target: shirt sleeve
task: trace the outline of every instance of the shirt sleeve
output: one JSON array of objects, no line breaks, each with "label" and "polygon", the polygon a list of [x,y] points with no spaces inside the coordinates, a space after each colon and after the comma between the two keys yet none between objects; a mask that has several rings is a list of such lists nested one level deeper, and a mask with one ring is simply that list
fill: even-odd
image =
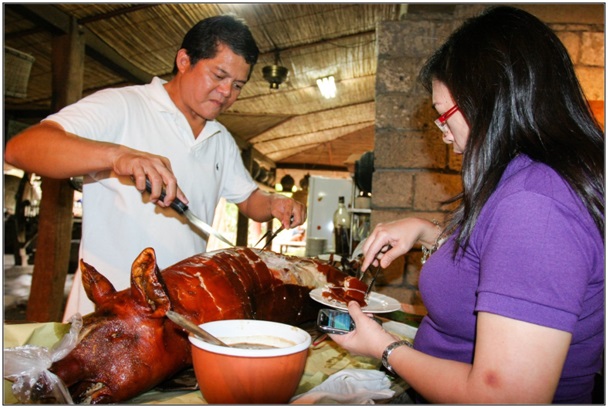
[{"label": "shirt sleeve", "polygon": [[122,128],[125,122],[125,117],[128,113],[126,102],[119,92],[114,89],[106,89],[97,92],[86,97],[73,104],[66,106],[58,112],[49,116],[45,120],[53,121],[61,125],[66,131],[88,139],[119,143],[122,132]]},{"label": "shirt sleeve", "polygon": [[549,197],[529,191],[522,191],[504,198],[493,210],[488,219],[480,240],[480,278],[476,309],[532,323],[572,332],[580,314],[591,267],[586,256],[586,247],[589,238],[576,213],[566,206]]},{"label": "shirt sleeve", "polygon": [[240,151],[234,140],[230,134],[227,135],[229,139],[226,150],[226,171],[227,177],[224,178],[225,182],[222,187],[222,191],[221,195],[230,203],[238,204],[246,200],[258,187],[245,167],[241,155]]}]

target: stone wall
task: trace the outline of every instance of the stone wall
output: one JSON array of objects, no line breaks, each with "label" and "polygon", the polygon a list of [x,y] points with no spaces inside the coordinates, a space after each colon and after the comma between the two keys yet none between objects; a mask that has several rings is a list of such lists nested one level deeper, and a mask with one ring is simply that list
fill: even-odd
[{"label": "stone wall", "polygon": [[[479,13],[485,6],[477,4],[448,6],[440,5],[410,6],[399,22],[381,22],[377,28],[378,62],[376,80],[376,117],[372,206],[371,226],[409,216],[416,216],[443,221],[451,208],[440,203],[460,192],[460,156],[453,155],[451,145],[444,145],[439,131],[433,123],[437,115],[431,105],[430,95],[417,82],[418,72],[428,56],[443,43],[450,33],[460,25],[464,19]],[[599,16],[597,10],[577,9],[581,14],[562,9],[560,5],[534,6],[530,11],[552,27],[569,50],[585,93],[597,109],[603,125],[604,79],[604,17],[602,8]],[[417,288],[421,254],[419,247],[393,263],[379,278],[375,290],[409,304],[424,307]]]}]

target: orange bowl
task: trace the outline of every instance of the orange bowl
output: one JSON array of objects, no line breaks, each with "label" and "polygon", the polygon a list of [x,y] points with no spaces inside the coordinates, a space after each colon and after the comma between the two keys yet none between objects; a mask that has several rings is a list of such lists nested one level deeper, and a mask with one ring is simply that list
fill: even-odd
[{"label": "orange bowl", "polygon": [[[240,344],[240,347],[223,347],[208,343],[190,335],[194,370],[200,389],[207,403],[216,404],[286,404],[294,394],[303,374],[311,338],[307,332],[299,328],[281,323],[258,320],[223,320],[200,324],[202,328],[229,345]],[[251,348],[260,346],[265,348]]]}]

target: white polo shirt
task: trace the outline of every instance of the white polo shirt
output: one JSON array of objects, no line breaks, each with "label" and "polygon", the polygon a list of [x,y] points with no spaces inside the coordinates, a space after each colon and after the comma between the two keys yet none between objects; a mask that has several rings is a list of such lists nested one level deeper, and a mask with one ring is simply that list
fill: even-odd
[{"label": "white polo shirt", "polygon": [[[172,168],[180,187],[188,199],[190,210],[208,223],[212,223],[215,209],[221,196],[231,203],[239,203],[247,199],[257,186],[244,166],[238,147],[228,130],[216,121],[208,121],[200,135],[195,139],[187,120],[174,104],[163,86],[164,81],[155,77],[150,84],[102,90],[81,100],[44,119],[57,122],[67,131],[86,138],[115,143],[166,157],[170,160]],[[161,270],[185,258],[205,251],[206,243],[202,235],[189,225],[185,218],[170,208],[163,209],[149,202],[147,193],[141,195],[129,177],[119,177],[111,171],[85,175],[83,190],[83,226],[79,257],[94,267],[112,282],[117,291],[130,287],[131,264],[144,248],[151,247],[156,251],[158,265]],[[82,287],[81,275],[77,271],[64,317],[65,321],[77,311],[84,315],[94,310]]]}]

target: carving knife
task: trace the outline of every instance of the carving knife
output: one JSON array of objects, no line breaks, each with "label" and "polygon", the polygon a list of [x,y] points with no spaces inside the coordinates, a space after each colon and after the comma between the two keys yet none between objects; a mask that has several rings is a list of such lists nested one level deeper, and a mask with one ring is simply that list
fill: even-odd
[{"label": "carving knife", "polygon": [[[236,246],[232,243],[220,233],[208,224],[203,221],[190,211],[187,205],[177,198],[175,198],[170,205],[171,209],[172,208],[180,214],[184,215],[189,221],[192,224],[208,235],[212,235],[232,247]],[[151,185],[150,181],[146,178],[146,191],[151,194]],[[163,200],[165,196],[165,192],[163,191],[158,199]]]}]

